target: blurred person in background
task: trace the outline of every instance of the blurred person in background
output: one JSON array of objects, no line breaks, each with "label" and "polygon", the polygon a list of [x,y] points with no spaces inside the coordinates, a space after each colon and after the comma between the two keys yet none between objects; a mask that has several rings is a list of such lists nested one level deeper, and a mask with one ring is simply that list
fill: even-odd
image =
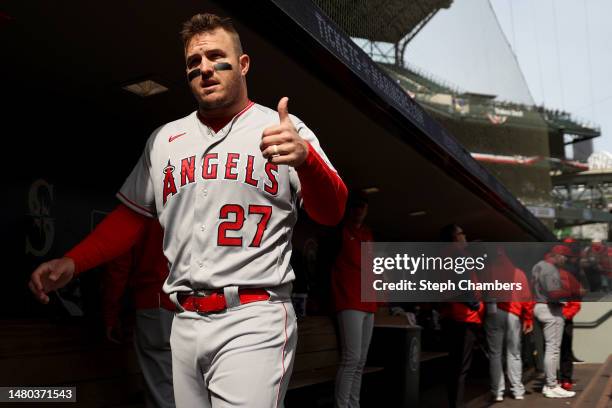
[{"label": "blurred person in background", "polygon": [[371,230],[364,224],[368,211],[368,202],[366,196],[359,192],[351,192],[348,199],[343,223],[341,225],[340,249],[332,269],[332,285],[333,301],[338,324],[341,347],[340,363],[336,377],[335,388],[335,408],[359,407],[362,374],[366,361],[374,325],[374,314],[377,309],[377,302],[361,302],[361,243],[374,241]]},{"label": "blurred person in background", "polygon": [[162,290],[163,284],[168,275],[168,262],[163,253],[163,231],[157,219],[147,219],[141,238],[128,252],[108,263],[102,278],[102,312],[108,341],[118,343],[122,342],[124,328],[120,319],[122,300],[125,296],[129,296],[129,302],[136,308],[135,315],[134,344],[138,361],[144,378],[145,392],[145,403],[148,408],[171,408],[175,406],[173,390],[170,336],[175,306]]},{"label": "blurred person in background", "polygon": [[525,388],[522,382],[521,333],[529,334],[533,329],[533,314],[534,302],[530,301],[531,296],[527,278],[524,272],[513,264],[503,249],[499,248],[497,252],[497,257],[491,265],[489,272],[489,281],[497,279],[503,282],[521,282],[524,288],[515,301],[491,302],[486,304],[487,307],[484,326],[489,350],[489,364],[492,396],[496,402],[504,401],[505,381],[503,367],[503,355],[504,343],[506,347],[506,369],[511,391],[515,399],[524,400]]},{"label": "blurred person in background", "polygon": [[[484,304],[475,298],[472,302],[451,302],[441,305],[441,315],[446,338],[448,342],[449,358],[449,369],[447,375],[447,386],[449,405],[452,408],[464,406],[465,383],[473,358],[473,351],[478,337],[478,333],[482,328],[484,313]],[[467,237],[462,227],[454,223],[444,226],[440,231],[440,242],[453,242],[457,244],[452,247],[456,253],[467,253]]]},{"label": "blurred person in background", "polygon": [[599,262],[601,277],[601,287],[603,291],[608,292],[612,292],[612,247],[606,247],[605,251],[601,254],[599,258]]},{"label": "blurred person in background", "polygon": [[545,344],[544,369],[546,378],[542,393],[549,398],[567,398],[575,396],[575,392],[563,389],[557,381],[557,368],[559,361],[561,344],[564,326],[564,321],[561,301],[565,298],[571,298],[571,292],[563,286],[559,270],[565,263],[567,258],[573,254],[566,245],[555,245],[545,257],[535,265],[532,270],[533,291],[536,303],[534,307],[534,317],[542,324]]},{"label": "blurred person in background", "polygon": [[572,268],[576,268],[578,263],[578,255],[573,253],[568,257],[568,261],[565,266],[559,269],[562,286],[570,292],[570,296],[567,301],[562,303],[562,312],[564,320],[564,326],[561,344],[559,381],[561,385],[565,390],[571,391],[573,387],[573,363],[577,360],[574,356],[572,348],[573,338],[573,319],[581,308],[581,298],[584,293],[582,286],[576,278]]},{"label": "blurred person in background", "polygon": [[563,306],[562,312],[564,319],[564,328],[561,345],[560,360],[560,373],[559,380],[561,387],[568,391],[571,391],[573,387],[573,372],[574,356],[572,348],[573,338],[573,319],[580,310],[581,308],[581,301],[567,301]]},{"label": "blurred person in background", "polygon": [[584,272],[587,278],[590,292],[599,292],[602,288],[602,277],[604,273],[602,269],[602,262],[604,267],[606,266],[606,260],[603,255],[607,255],[607,247],[601,241],[595,241],[589,246],[587,246],[581,254],[580,265]]}]

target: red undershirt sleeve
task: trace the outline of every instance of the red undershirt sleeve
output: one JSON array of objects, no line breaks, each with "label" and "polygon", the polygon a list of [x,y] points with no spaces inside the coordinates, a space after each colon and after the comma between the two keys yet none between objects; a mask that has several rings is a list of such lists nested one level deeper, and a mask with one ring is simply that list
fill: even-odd
[{"label": "red undershirt sleeve", "polygon": [[64,255],[74,260],[75,266],[75,276],[86,270],[99,266],[110,261],[127,252],[137,241],[142,235],[148,218],[135,212],[123,204],[119,204],[86,238]]},{"label": "red undershirt sleeve", "polygon": [[304,209],[311,218],[318,223],[330,226],[337,225],[343,217],[348,193],[347,188],[338,174],[329,167],[315,150],[310,143],[308,143],[309,151],[305,162],[296,169],[300,182]]}]

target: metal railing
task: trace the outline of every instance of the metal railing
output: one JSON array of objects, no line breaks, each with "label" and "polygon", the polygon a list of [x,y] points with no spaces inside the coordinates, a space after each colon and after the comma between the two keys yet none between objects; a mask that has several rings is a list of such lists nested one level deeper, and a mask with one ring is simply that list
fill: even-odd
[{"label": "metal railing", "polygon": [[587,322],[578,322],[574,323],[574,328],[587,329],[592,329],[598,327],[611,317],[612,317],[612,309],[611,309],[597,319],[593,321]]}]

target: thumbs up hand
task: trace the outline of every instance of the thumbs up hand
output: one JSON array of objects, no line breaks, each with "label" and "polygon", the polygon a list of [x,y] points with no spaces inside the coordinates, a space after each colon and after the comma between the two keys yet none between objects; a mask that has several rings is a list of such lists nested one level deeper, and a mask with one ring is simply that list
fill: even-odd
[{"label": "thumbs up hand", "polygon": [[260,146],[263,156],[270,162],[276,164],[283,164],[295,167],[300,166],[305,160],[308,154],[308,143],[300,137],[289,116],[288,109],[288,98],[284,97],[279,101],[277,109],[279,117],[279,125],[272,126],[265,129],[262,135],[262,140]]}]

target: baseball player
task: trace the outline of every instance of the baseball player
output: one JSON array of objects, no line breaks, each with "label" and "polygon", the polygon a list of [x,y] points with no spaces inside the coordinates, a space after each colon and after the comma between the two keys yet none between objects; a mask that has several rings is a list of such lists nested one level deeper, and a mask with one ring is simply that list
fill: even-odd
[{"label": "baseball player", "polygon": [[170,273],[163,287],[180,310],[174,318],[171,337],[175,402],[178,407],[281,407],[291,373],[297,338],[295,315],[290,301],[291,283],[295,277],[290,264],[292,228],[296,221],[299,199],[310,217],[321,224],[335,225],[342,219],[347,193],[346,187],[323,152],[315,135],[302,121],[288,113],[288,98],[282,98],[275,111],[248,100],[246,77],[250,64],[250,57],[243,53],[239,37],[230,20],[210,14],[199,14],[185,23],[182,32],[188,81],[199,106],[198,110],[183,118],[160,127],[149,138],[142,156],[118,193],[121,204],[83,241],[62,258],[43,263],[32,274],[30,288],[42,302],[48,302],[48,292],[64,285],[80,272],[114,257],[125,251],[141,232],[143,217],[157,217],[164,230],[164,252],[170,264]]},{"label": "baseball player", "polygon": [[534,265],[532,272],[532,277],[536,304],[534,308],[534,317],[542,324],[545,344],[544,367],[546,378],[546,383],[543,388],[542,392],[545,397],[552,398],[568,398],[576,396],[574,391],[568,391],[561,387],[557,380],[557,371],[564,325],[561,298],[571,298],[572,294],[568,289],[563,287],[559,271],[566,261],[566,257],[573,254],[567,246],[561,245],[555,245],[543,260]]},{"label": "baseball player", "polygon": [[[490,383],[492,395],[496,402],[504,401],[505,381],[503,366],[504,353],[506,362],[507,375],[514,398],[518,400],[524,400],[525,388],[522,381],[521,333],[530,333],[533,329],[533,302],[523,301],[532,297],[528,280],[523,271],[515,266],[504,250],[500,247],[493,262],[487,272],[487,278],[482,279],[492,281],[494,277],[508,281],[521,282],[523,286],[523,291],[514,293],[513,300],[501,302],[490,302],[486,304],[486,313],[484,321],[484,326],[489,353],[489,363]],[[492,291],[489,296],[496,294]]]},{"label": "baseball player", "polygon": [[374,240],[371,230],[363,223],[368,211],[368,201],[364,195],[357,193],[352,193],[349,197],[345,217],[340,233],[341,247],[332,270],[332,287],[334,304],[338,325],[340,341],[342,345],[341,352],[341,359],[336,376],[335,389],[335,408],[359,407],[362,377],[374,326],[374,315],[377,309],[377,302],[361,302],[360,264],[361,260],[361,243]]}]

